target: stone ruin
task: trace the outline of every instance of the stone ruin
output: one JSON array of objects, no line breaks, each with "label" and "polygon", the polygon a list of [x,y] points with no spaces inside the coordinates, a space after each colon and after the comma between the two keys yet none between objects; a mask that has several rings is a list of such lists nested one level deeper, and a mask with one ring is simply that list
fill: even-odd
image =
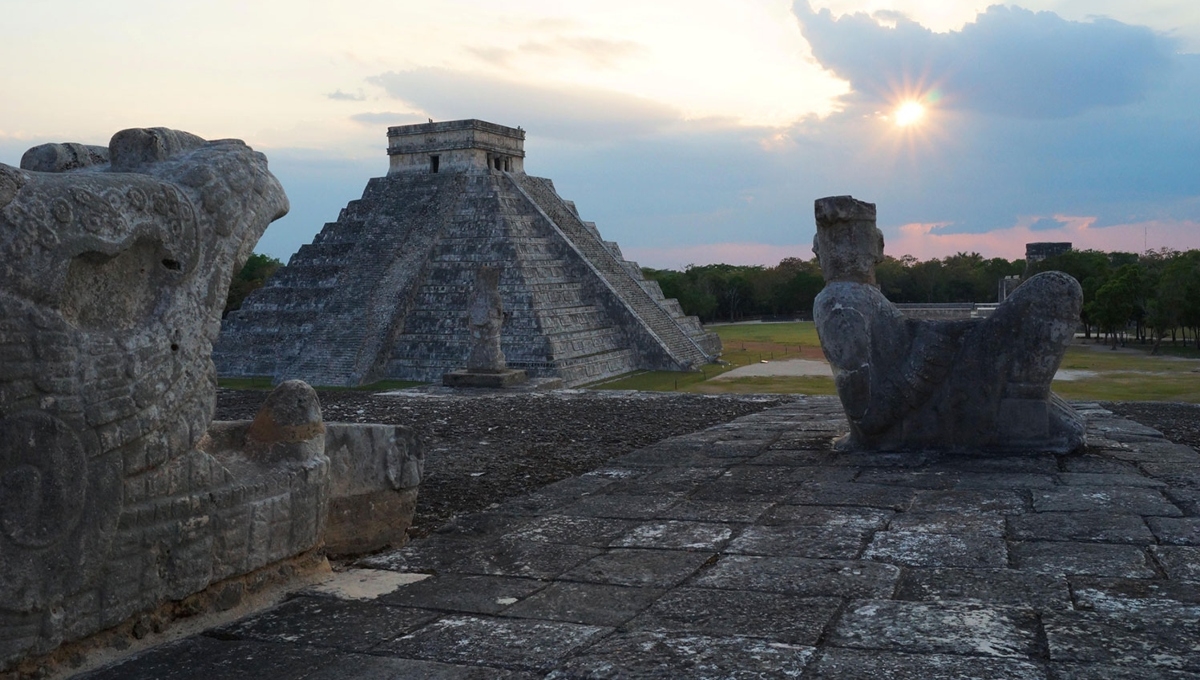
[{"label": "stone ruin", "polygon": [[815,300],[814,317],[824,352],[833,369],[836,387],[851,428],[838,445],[841,449],[886,451],[931,450],[974,452],[1069,452],[1084,446],[1084,423],[1072,408],[1049,390],[1051,382],[1079,322],[1083,291],[1073,278],[1060,272],[1044,272],[1020,285],[988,318],[930,322],[907,318],[877,289],[874,267],[883,257],[883,235],[876,227],[876,206],[844,196],[819,199],[815,203],[817,233],[813,243],[827,284]]},{"label": "stone ruin", "polygon": [[603,240],[593,223],[582,220],[571,202],[558,196],[551,181],[524,174],[524,131],[475,119],[388,128],[390,169],[386,177],[370,179],[361,199],[353,201],[283,268],[225,319],[214,357],[221,376],[270,376],[277,380],[296,378],[320,385],[360,385],[387,378],[435,383],[465,364],[473,345],[465,313],[479,266],[500,268],[498,289],[507,317],[500,336],[508,367],[538,378],[561,378],[568,387],[643,369],[692,370],[720,355],[720,341],[663,294],[656,282],[644,280],[636,263],[625,261],[616,243]]},{"label": "stone ruin", "polygon": [[262,157],[238,140],[207,141],[185,132],[156,128],[119,131],[106,148],[76,144],[45,144],[24,154],[20,169],[0,164],[0,574],[0,672],[18,661],[162,609],[168,603],[212,594],[227,607],[256,582],[254,575],[299,555],[319,560],[322,543],[341,551],[365,550],[403,540],[405,507],[410,515],[421,473],[422,448],[407,428],[324,424],[314,391],[303,383],[286,383],[273,393],[254,422],[212,423],[217,383],[210,355],[230,281],[270,222],[287,213],[287,198]]},{"label": "stone ruin", "polygon": [[451,387],[479,387],[504,388],[525,382],[527,378],[525,371],[508,368],[501,344],[501,332],[505,316],[498,288],[500,271],[497,267],[484,265],[479,268],[469,304],[467,318],[472,344],[464,369],[446,373],[443,377],[443,385]]}]

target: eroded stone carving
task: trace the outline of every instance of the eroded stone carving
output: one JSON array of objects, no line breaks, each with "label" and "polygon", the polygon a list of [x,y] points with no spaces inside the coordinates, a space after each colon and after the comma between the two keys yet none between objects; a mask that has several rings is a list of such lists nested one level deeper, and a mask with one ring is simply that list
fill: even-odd
[{"label": "eroded stone carving", "polygon": [[500,268],[493,266],[483,265],[477,270],[475,282],[468,304],[467,321],[470,328],[471,349],[466,362],[466,369],[448,372],[443,377],[443,384],[452,387],[487,387],[496,388],[507,387],[525,382],[527,378],[525,371],[507,368],[505,357],[501,347],[501,332],[504,319],[503,303],[499,292]]},{"label": "eroded stone carving", "polygon": [[1073,278],[1057,271],[1036,275],[1014,291],[987,320],[923,321],[905,318],[875,285],[874,267],[883,257],[883,235],[875,226],[875,205],[840,196],[818,199],[815,204],[817,232],[814,244],[827,284],[814,303],[814,317],[825,354],[833,369],[837,390],[850,424],[850,433],[839,442],[839,448],[860,450],[1041,451],[1069,451],[1083,446],[1083,423],[1071,407],[1050,392],[1050,383],[1078,324],[1082,300],[1082,289]]},{"label": "eroded stone carving", "polygon": [[213,552],[212,535],[186,522],[204,516],[203,498],[188,494],[222,476],[221,465],[195,448],[212,418],[216,385],[210,355],[229,281],[269,223],[287,212],[287,199],[261,155],[235,139],[210,142],[186,133],[157,128],[119,131],[107,148],[51,143],[26,152],[20,169],[0,164],[0,574],[0,667],[17,652],[43,650],[118,621],[156,597],[179,592],[212,577],[211,561],[191,561],[199,550]]},{"label": "eroded stone carving", "polygon": [[499,268],[492,266],[483,266],[478,269],[475,284],[468,307],[468,322],[470,327],[472,346],[467,361],[467,370],[480,370],[489,371],[502,370],[506,368],[505,356],[501,348],[501,330],[504,318],[501,298],[498,290],[500,274]]}]

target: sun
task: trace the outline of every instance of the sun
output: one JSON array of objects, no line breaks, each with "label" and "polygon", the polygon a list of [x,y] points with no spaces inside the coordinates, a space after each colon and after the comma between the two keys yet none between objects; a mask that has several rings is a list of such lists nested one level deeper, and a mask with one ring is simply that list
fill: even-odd
[{"label": "sun", "polygon": [[906,127],[914,125],[921,121],[925,117],[926,110],[924,106],[918,102],[914,101],[906,101],[899,106],[895,111],[894,116],[894,121],[897,126]]}]

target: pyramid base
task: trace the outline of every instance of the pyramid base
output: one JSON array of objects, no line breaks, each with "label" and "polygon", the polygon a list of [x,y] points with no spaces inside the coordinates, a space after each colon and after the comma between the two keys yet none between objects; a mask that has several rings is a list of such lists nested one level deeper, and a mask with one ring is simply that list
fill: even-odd
[{"label": "pyramid base", "polygon": [[449,387],[500,388],[511,387],[526,382],[527,376],[525,371],[516,369],[482,370],[459,369],[443,375],[443,385]]}]

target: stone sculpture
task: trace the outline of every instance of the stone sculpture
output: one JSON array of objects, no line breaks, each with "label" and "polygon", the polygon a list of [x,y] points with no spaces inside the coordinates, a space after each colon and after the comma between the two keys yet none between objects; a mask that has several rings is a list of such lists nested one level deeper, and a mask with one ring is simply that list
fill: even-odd
[{"label": "stone sculpture", "polygon": [[1031,278],[1012,293],[989,318],[948,321],[923,321],[906,318],[881,294],[876,284],[874,267],[883,257],[883,235],[876,227],[876,206],[845,196],[823,198],[814,202],[817,231],[813,244],[827,284],[814,303],[814,320],[851,430],[837,445],[849,450],[1038,451],[1068,452],[1083,446],[1083,423],[1071,407],[1051,393],[1050,384],[1077,326],[1082,302],[1082,289],[1073,278],[1060,272],[1047,272]]},{"label": "stone sculpture", "polygon": [[[26,152],[20,169],[0,164],[0,575],[0,674],[18,659],[109,628],[243,574],[320,547],[334,486],[316,394],[303,383],[283,385],[253,423],[211,424],[217,384],[211,356],[229,283],[269,223],[286,213],[289,202],[263,157],[238,140],[207,141],[185,132],[155,128],[118,131],[107,148],[72,144],[43,145]],[[339,442],[378,444],[373,450],[353,452],[376,462],[342,462],[343,468],[392,469],[395,479],[385,486],[395,494],[419,477],[419,450],[402,436],[340,432]],[[378,495],[381,479],[342,484],[345,494]]]},{"label": "stone sculpture", "polygon": [[467,370],[497,371],[506,369],[505,357],[501,347],[501,329],[504,318],[501,298],[498,290],[500,274],[499,268],[492,266],[483,266],[478,269],[475,284],[468,307],[468,322],[470,329],[472,344],[470,353],[467,359]]},{"label": "stone sculpture", "polygon": [[497,266],[479,266],[467,310],[467,322],[470,329],[471,347],[464,370],[451,371],[443,376],[443,385],[453,387],[506,387],[525,382],[527,378],[524,370],[508,369],[501,346],[501,333],[504,317],[503,305],[499,290],[500,270]]}]

